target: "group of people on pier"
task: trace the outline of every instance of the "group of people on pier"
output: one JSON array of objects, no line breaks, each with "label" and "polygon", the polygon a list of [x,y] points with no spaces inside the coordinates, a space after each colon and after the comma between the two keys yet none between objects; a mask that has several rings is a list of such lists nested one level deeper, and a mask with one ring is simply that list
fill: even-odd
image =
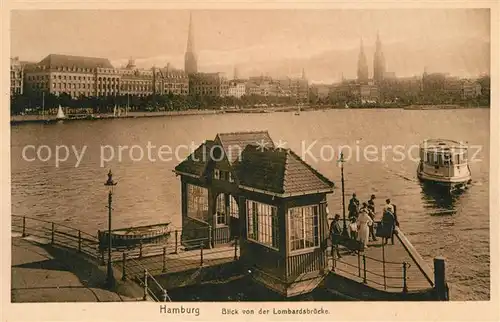
[{"label": "group of people on pier", "polygon": [[377,235],[384,239],[383,243],[387,245],[389,238],[394,245],[394,237],[395,227],[399,225],[396,212],[396,206],[392,204],[390,199],[386,199],[386,203],[382,212],[382,219],[378,222],[376,221],[375,202],[376,196],[372,194],[369,200],[361,204],[354,192],[348,206],[348,221],[345,226],[341,224],[340,215],[336,214],[330,227],[330,232],[332,243],[332,257],[336,251],[336,255],[341,258],[338,246],[346,235],[343,231],[342,226],[347,227],[348,237],[352,240],[358,241],[362,249],[367,249],[369,240],[378,241]]}]

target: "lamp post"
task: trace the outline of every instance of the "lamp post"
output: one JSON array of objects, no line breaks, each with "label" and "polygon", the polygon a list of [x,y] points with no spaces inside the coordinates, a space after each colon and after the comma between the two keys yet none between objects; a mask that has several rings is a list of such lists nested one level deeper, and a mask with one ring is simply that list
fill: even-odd
[{"label": "lamp post", "polygon": [[107,274],[106,283],[109,288],[114,288],[115,282],[112,265],[111,259],[111,255],[112,239],[111,231],[112,223],[111,225],[112,209],[112,196],[114,187],[117,183],[113,181],[112,174],[111,170],[109,170],[108,175],[108,179],[104,185],[109,188],[108,197],[108,253],[107,270]]},{"label": "lamp post", "polygon": [[341,151],[340,156],[340,157],[338,161],[340,163],[341,173],[341,180],[342,198],[342,202],[343,222],[343,228],[342,235],[344,236],[348,236],[348,232],[346,222],[345,202],[344,184],[344,180],[343,163],[345,162],[344,157],[342,152]]}]

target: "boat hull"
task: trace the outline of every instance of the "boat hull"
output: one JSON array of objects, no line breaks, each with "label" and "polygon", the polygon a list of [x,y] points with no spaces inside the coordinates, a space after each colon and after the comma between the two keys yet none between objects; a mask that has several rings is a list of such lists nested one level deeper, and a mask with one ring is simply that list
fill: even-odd
[{"label": "boat hull", "polygon": [[[170,235],[170,223],[165,223],[163,224],[159,224],[146,226],[132,227],[120,229],[111,230],[111,243],[112,247],[132,246],[167,237]],[[109,243],[109,235],[108,231],[98,231],[98,237],[100,248],[107,247]]]},{"label": "boat hull", "polygon": [[440,188],[444,188],[444,189],[449,191],[462,190],[467,188],[471,181],[471,177],[470,173],[465,176],[457,177],[445,177],[437,176],[423,172],[424,171],[417,170],[417,176],[420,181],[426,184],[430,184]]}]

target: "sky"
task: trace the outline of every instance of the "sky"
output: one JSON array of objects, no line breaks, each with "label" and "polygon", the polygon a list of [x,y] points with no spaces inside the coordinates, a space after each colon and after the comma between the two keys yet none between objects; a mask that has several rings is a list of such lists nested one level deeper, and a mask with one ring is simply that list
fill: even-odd
[{"label": "sky", "polygon": [[[465,51],[472,50],[464,64],[464,70],[482,70],[485,66],[475,67],[475,60],[479,63],[489,62],[489,51],[478,52],[470,46],[460,46],[461,42],[472,39],[475,43],[490,43],[490,26],[489,9],[417,9],[361,10],[357,9],[341,10],[196,10],[192,11],[195,43],[200,71],[211,71],[218,68],[227,69],[231,66],[241,66],[242,70],[252,69],[258,73],[258,66],[285,60],[306,61],[333,51],[337,52],[358,50],[361,37],[367,48],[367,55],[379,32],[388,57],[397,57],[397,53],[390,53],[391,45],[407,48],[417,46],[424,56],[443,56],[445,50],[460,48],[460,55],[468,56]],[[130,58],[134,58],[139,67],[165,66],[168,61],[175,67],[182,68],[186,47],[190,10],[24,10],[11,12],[11,54],[27,61],[39,61],[49,54],[54,53],[108,58],[117,67],[125,63]],[[405,65],[393,65],[397,75],[411,74],[410,66],[414,58],[420,71],[425,61],[406,52]],[[353,74],[356,68],[355,64],[346,73]],[[318,71],[318,79],[326,76]],[[460,69],[455,64],[449,69]],[[446,70],[453,74],[454,70]]]}]

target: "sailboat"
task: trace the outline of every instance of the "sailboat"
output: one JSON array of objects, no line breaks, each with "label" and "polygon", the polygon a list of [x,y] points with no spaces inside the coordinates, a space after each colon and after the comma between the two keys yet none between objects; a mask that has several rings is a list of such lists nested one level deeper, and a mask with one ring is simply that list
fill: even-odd
[{"label": "sailboat", "polygon": [[59,121],[61,121],[65,119],[66,119],[66,115],[65,115],[61,106],[59,104],[58,111],[56,116],[56,120]]}]

